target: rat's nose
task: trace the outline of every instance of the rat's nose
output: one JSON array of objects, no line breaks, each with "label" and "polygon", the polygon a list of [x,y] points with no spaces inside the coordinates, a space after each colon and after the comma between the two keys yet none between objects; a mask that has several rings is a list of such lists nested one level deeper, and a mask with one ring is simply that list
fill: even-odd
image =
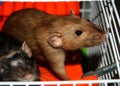
[{"label": "rat's nose", "polygon": [[28,80],[32,78],[32,74],[26,73],[24,77],[25,80]]},{"label": "rat's nose", "polygon": [[100,33],[96,34],[92,37],[95,39],[99,39],[104,40],[106,37],[106,33],[98,34]]},{"label": "rat's nose", "polygon": [[101,37],[103,39],[107,38],[106,37],[106,33],[103,33]]}]

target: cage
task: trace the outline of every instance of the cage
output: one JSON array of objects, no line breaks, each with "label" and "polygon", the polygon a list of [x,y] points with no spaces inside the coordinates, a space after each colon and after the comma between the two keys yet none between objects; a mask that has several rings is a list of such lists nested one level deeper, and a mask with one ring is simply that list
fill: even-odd
[{"label": "cage", "polygon": [[[95,74],[99,75],[98,76],[98,80],[92,80],[91,78],[88,80],[81,80],[63,81],[51,81],[33,82],[0,82],[0,86],[37,86],[35,85],[42,86],[120,86],[120,29],[120,25],[119,20],[120,22],[119,13],[119,1],[117,0],[77,0],[77,6],[75,3],[74,7],[72,3],[72,5],[75,10],[78,10],[78,11],[76,11],[76,15],[79,11],[80,14],[80,17],[84,17],[87,18],[94,23],[103,27],[106,32],[108,32],[107,35],[107,37],[105,41],[102,45],[90,48],[88,48],[84,51],[89,55],[91,55],[94,53],[102,53],[102,59],[97,70],[88,73],[86,73],[90,75]],[[14,1],[14,0],[7,0],[3,0],[0,4],[4,3],[6,1],[9,3],[15,2]],[[7,14],[5,11],[6,15],[4,15],[4,19],[0,22],[2,26],[3,22],[8,15]],[[28,2],[28,0],[15,0],[15,1],[23,2]],[[8,5],[4,5],[9,7],[5,8],[8,10],[7,12],[9,12],[10,7]],[[32,0],[31,3],[34,3],[38,1],[39,0]],[[0,13],[2,13],[3,12],[3,8],[1,6]],[[47,0],[43,2],[47,4]],[[79,10],[78,8],[78,3],[80,7]],[[61,0],[54,2],[61,2]],[[65,1],[68,2],[70,1]],[[12,7],[11,9],[13,9]]]}]

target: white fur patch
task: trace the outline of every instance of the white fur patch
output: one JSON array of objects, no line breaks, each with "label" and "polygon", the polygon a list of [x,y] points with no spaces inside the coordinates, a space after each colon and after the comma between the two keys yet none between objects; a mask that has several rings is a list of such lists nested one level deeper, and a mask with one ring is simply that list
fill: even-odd
[{"label": "white fur patch", "polygon": [[1,68],[0,73],[3,73],[4,71],[4,69],[2,69]]},{"label": "white fur patch", "polygon": [[13,66],[18,66],[18,63],[23,63],[23,61],[21,60],[14,60],[16,61],[12,61],[10,64]]},{"label": "white fur patch", "polygon": [[11,51],[6,55],[3,57],[8,58],[12,58],[16,53],[20,53],[20,51]]}]

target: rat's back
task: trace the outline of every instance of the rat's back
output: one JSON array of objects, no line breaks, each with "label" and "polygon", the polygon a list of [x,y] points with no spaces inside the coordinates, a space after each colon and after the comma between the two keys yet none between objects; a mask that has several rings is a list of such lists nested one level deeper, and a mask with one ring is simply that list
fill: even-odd
[{"label": "rat's back", "polygon": [[[25,34],[31,34],[33,30],[33,28],[35,28],[37,24],[40,24],[40,22],[45,22],[43,21],[45,17],[46,18],[47,18],[46,16],[47,14],[45,12],[37,10],[38,9],[29,8],[28,9],[24,9],[17,11],[13,12],[7,19],[4,24],[3,27],[2,26],[4,32],[9,32],[7,33],[12,35],[13,34],[17,35],[15,36],[18,40],[19,38],[22,42],[26,37],[27,35]],[[18,35],[19,34],[21,35]]]}]

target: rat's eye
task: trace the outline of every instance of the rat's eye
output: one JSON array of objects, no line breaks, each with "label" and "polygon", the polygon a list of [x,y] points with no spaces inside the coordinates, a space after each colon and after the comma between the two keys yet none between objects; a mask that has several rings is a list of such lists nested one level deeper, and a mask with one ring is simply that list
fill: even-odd
[{"label": "rat's eye", "polygon": [[87,19],[88,22],[91,22],[89,21],[91,20]]},{"label": "rat's eye", "polygon": [[82,31],[80,30],[76,30],[75,34],[76,32],[76,36],[77,34],[78,36],[82,34]]}]

